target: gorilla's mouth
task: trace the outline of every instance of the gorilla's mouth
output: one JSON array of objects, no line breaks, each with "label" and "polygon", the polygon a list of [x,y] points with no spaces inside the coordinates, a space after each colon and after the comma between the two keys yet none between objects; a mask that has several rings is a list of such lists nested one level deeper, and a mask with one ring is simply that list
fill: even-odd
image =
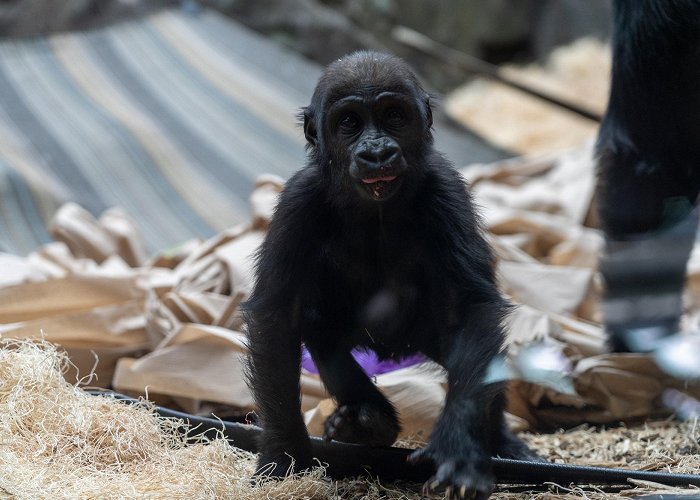
[{"label": "gorilla's mouth", "polygon": [[378,200],[384,198],[391,190],[391,183],[398,177],[395,175],[385,175],[383,176],[363,178],[361,180],[373,198]]}]

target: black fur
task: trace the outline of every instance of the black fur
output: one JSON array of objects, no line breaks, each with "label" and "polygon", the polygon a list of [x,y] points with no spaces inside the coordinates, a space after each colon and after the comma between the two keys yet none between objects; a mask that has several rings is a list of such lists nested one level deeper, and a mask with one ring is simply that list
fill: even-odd
[{"label": "black fur", "polygon": [[[308,164],[289,180],[281,197],[258,257],[255,288],[247,304],[250,354],[249,379],[264,429],[258,470],[273,476],[283,476],[293,464],[296,471],[311,465],[310,445],[299,408],[300,343],[306,344],[330,393],[338,401],[338,410],[326,422],[326,438],[375,445],[392,445],[400,426],[394,409],[352,358],[350,350],[358,345],[375,350],[381,357],[397,359],[420,351],[447,369],[449,387],[446,405],[426,448],[414,457],[435,460],[438,472],[430,484],[450,487],[455,495],[474,494],[476,498],[486,498],[494,487],[489,456],[533,456],[530,451],[505,429],[503,414],[505,401],[503,385],[482,383],[488,365],[503,349],[504,335],[502,323],[509,306],[496,287],[493,253],[485,240],[463,179],[433,147],[429,98],[407,66],[394,56],[362,51],[331,64],[321,78],[310,105],[304,111],[304,130],[309,141]],[[393,181],[366,183],[361,179],[395,176]],[[385,102],[376,98],[386,91],[393,93]]]},{"label": "black fur", "polygon": [[673,204],[685,200],[690,206],[696,202],[700,185],[700,2],[696,0],[615,0],[614,5],[613,64],[611,95],[606,115],[599,134],[598,149],[600,157],[600,209],[604,228],[613,238],[656,230],[665,223]]},{"label": "black fur", "polygon": [[[601,266],[606,285],[606,324],[613,337],[613,347],[619,351],[632,348],[621,338],[629,328],[652,327],[671,333],[677,330],[682,306],[680,296],[684,283],[686,262],[693,245],[697,220],[695,208],[700,187],[700,2],[696,0],[614,0],[614,15],[612,85],[608,108],[600,130],[598,142],[599,168],[598,200],[601,222],[608,238],[608,245]],[[629,307],[641,297],[663,296],[667,297],[663,305],[637,310]]]}]

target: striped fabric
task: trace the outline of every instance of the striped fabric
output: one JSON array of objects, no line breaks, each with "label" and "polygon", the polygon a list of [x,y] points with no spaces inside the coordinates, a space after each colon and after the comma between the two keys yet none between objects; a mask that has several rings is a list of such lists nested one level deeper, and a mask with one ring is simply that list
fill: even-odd
[{"label": "striped fabric", "polygon": [[[149,250],[154,251],[194,237],[207,237],[248,217],[247,200],[258,174],[273,173],[286,178],[303,164],[303,135],[294,118],[299,108],[307,103],[321,69],[221,16],[206,10],[194,16],[172,9],[146,18],[90,32],[62,34],[46,38],[0,42],[0,251],[23,254],[50,240],[46,227],[57,208],[66,201],[75,201],[97,216],[111,206],[122,206],[136,221]],[[477,140],[438,130],[444,151],[458,163],[496,160],[500,155]]]}]

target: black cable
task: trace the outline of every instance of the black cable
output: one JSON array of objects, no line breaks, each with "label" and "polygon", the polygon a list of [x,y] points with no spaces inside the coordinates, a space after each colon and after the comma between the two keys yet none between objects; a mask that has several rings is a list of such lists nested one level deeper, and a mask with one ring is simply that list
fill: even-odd
[{"label": "black cable", "polygon": [[[492,458],[495,477],[498,484],[525,484],[540,485],[546,482],[569,484],[628,485],[628,479],[642,480],[672,486],[700,486],[700,475],[630,470],[496,458]],[[333,441],[327,442],[318,437],[311,437],[312,453],[322,463],[327,465],[327,473],[330,477],[339,478],[367,475],[388,480],[404,480],[423,483],[435,473],[432,463],[408,464],[407,457],[416,450],[391,447],[371,447]],[[257,452],[257,438],[261,431],[260,427],[193,415],[155,405],[155,410],[161,417],[183,419],[186,425],[193,427],[197,435],[204,435],[211,438],[223,436],[234,446],[250,452]],[[90,390],[89,394],[111,397],[132,404],[145,404],[138,400],[112,391]]]}]

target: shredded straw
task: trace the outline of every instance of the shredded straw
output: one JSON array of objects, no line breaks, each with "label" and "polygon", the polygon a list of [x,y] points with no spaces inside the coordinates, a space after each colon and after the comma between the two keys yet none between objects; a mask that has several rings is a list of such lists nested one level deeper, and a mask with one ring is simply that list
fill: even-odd
[{"label": "shredded straw", "polygon": [[[0,498],[77,498],[258,499],[262,498],[313,499],[340,498],[361,499],[420,499],[420,485],[401,483],[381,484],[375,480],[359,479],[336,482],[325,477],[323,468],[281,481],[251,481],[256,457],[252,454],[232,447],[222,438],[211,440],[196,436],[196,429],[183,436],[178,430],[184,422],[159,417],[151,404],[129,405],[110,398],[92,396],[66,381],[63,375],[70,363],[61,351],[45,342],[10,341],[0,344]],[[699,430],[694,422],[682,424],[668,421],[651,423],[636,429],[620,428],[603,431],[587,428],[547,435],[529,435],[525,437],[543,454],[553,460],[574,463],[698,473],[700,469]],[[660,490],[666,493],[677,491],[641,483],[627,492],[615,493],[593,488],[551,485],[547,493],[532,493],[512,488],[499,488],[493,499],[615,498]],[[685,493],[699,494],[700,490],[679,490]]]},{"label": "shredded straw", "polygon": [[255,498],[328,498],[335,489],[319,468],[302,479],[268,483],[255,488],[250,479],[255,463],[253,454],[231,447],[222,439],[210,440],[183,437],[177,430],[184,422],[157,416],[150,405],[128,405],[113,399],[90,395],[65,381],[63,374],[70,364],[65,355],[49,344],[17,341],[3,343],[0,353],[0,495],[21,498],[130,498],[139,497],[177,499],[222,498],[240,499]]}]

